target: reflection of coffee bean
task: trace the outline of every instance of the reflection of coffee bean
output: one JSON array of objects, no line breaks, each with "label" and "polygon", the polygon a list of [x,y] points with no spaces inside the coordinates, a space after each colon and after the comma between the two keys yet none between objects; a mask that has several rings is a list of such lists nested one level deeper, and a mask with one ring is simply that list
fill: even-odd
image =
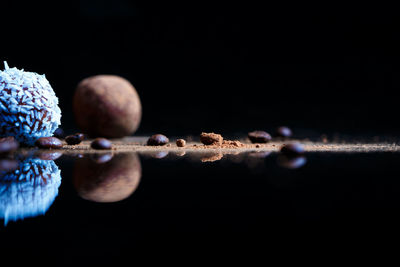
[{"label": "reflection of coffee bean", "polygon": [[96,138],[96,139],[92,141],[91,146],[94,150],[95,149],[107,150],[112,148],[112,143],[108,139],[102,138]]},{"label": "reflection of coffee bean", "polygon": [[138,187],[141,177],[141,166],[139,158],[135,153],[122,153],[121,154],[117,154],[110,160],[101,164],[97,164],[93,159],[86,157],[82,159],[77,159],[75,163],[73,175],[73,183],[79,195],[84,199],[96,202],[114,202],[122,200],[130,196]]},{"label": "reflection of coffee bean", "polygon": [[57,152],[53,151],[40,151],[37,156],[42,160],[55,160],[62,156],[62,153],[58,151]]},{"label": "reflection of coffee bean", "polygon": [[290,169],[294,169],[302,167],[306,162],[306,158],[303,156],[299,156],[291,157],[293,156],[280,155],[278,158],[278,164],[282,167]]},{"label": "reflection of coffee bean", "polygon": [[92,154],[91,157],[92,160],[97,163],[100,164],[107,162],[112,159],[113,155],[111,152],[110,153],[98,154]]},{"label": "reflection of coffee bean", "polygon": [[292,132],[291,129],[285,126],[281,126],[276,129],[275,136],[278,137],[284,138],[288,138],[292,136]]},{"label": "reflection of coffee bean", "polygon": [[14,137],[6,137],[4,138],[0,138],[0,154],[7,153],[14,151],[19,148],[19,143],[16,141]]},{"label": "reflection of coffee bean", "polygon": [[178,139],[176,142],[177,146],[180,147],[184,147],[186,145],[186,141],[183,139]]},{"label": "reflection of coffee bean", "polygon": [[150,137],[147,142],[147,145],[152,146],[161,146],[166,145],[169,141],[169,140],[165,135],[159,134],[155,134]]},{"label": "reflection of coffee bean", "polygon": [[271,153],[270,151],[266,151],[256,152],[252,151],[254,152],[249,152],[248,155],[249,157],[256,158],[264,158],[270,155]]},{"label": "reflection of coffee bean", "polygon": [[158,159],[161,159],[166,157],[169,153],[168,151],[160,151],[156,152],[150,152],[151,157]]},{"label": "reflection of coffee bean", "polygon": [[18,161],[11,159],[0,159],[0,172],[11,172],[17,169],[18,167]]},{"label": "reflection of coffee bean", "polygon": [[304,149],[303,145],[302,145],[298,143],[291,143],[282,146],[280,151],[284,154],[288,156],[295,156],[300,155],[304,153]]},{"label": "reflection of coffee bean", "polygon": [[50,149],[53,148],[57,149],[58,148],[62,148],[63,146],[63,145],[62,141],[55,137],[40,137],[35,143],[36,146],[40,148]]},{"label": "reflection of coffee bean", "polygon": [[267,132],[263,131],[252,131],[254,132],[249,132],[248,135],[249,140],[253,143],[266,143],[272,139],[271,136]]},{"label": "reflection of coffee bean", "polygon": [[65,139],[65,141],[66,141],[68,145],[75,145],[81,143],[84,139],[84,134],[80,133],[75,133],[77,134],[67,136]]}]

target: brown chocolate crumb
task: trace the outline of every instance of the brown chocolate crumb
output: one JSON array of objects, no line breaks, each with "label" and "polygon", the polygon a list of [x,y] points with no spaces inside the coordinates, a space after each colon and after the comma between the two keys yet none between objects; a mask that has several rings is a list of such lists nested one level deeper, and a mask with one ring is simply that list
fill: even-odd
[{"label": "brown chocolate crumb", "polygon": [[223,138],[220,134],[210,133],[206,133],[202,132],[200,136],[200,141],[205,145],[222,145]]},{"label": "brown chocolate crumb", "polygon": [[176,141],[176,145],[179,147],[185,147],[186,143],[187,142],[183,139],[179,139]]}]

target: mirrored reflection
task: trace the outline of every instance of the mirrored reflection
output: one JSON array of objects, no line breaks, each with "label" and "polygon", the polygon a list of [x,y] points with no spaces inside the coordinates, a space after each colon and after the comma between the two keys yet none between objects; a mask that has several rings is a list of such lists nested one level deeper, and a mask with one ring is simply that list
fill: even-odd
[{"label": "mirrored reflection", "polygon": [[301,167],[305,165],[307,161],[305,157],[304,156],[290,157],[283,155],[279,155],[277,161],[278,165],[279,165],[282,167],[290,169],[296,169]]},{"label": "mirrored reflection", "polygon": [[244,162],[249,169],[252,173],[261,173],[265,171],[266,167],[265,162],[265,158],[266,158],[272,153],[269,151],[254,151],[247,153],[247,156]]},{"label": "mirrored reflection", "polygon": [[30,158],[22,160],[6,159],[1,159],[0,167],[0,219],[4,219],[4,226],[10,221],[15,221],[26,218],[45,214],[55,199],[58,194],[58,189],[61,183],[61,172],[53,160],[44,160],[37,158]]},{"label": "mirrored reflection", "polygon": [[181,151],[175,151],[175,155],[179,157],[182,157],[186,155],[186,152],[183,150],[179,150]]},{"label": "mirrored reflection", "polygon": [[220,152],[218,153],[209,153],[202,156],[200,160],[204,163],[205,162],[213,162],[221,160],[223,157],[224,156],[222,152],[221,154]]},{"label": "mirrored reflection", "polygon": [[154,158],[159,159],[165,158],[169,153],[168,151],[160,151],[156,152],[150,152],[149,155]]},{"label": "mirrored reflection", "polygon": [[92,160],[97,163],[100,164],[107,162],[111,160],[113,156],[113,153],[109,152],[111,153],[96,154],[92,154],[91,157]]},{"label": "mirrored reflection", "polygon": [[84,199],[95,202],[115,202],[120,201],[130,196],[138,187],[141,177],[141,164],[138,155],[135,153],[118,153],[107,161],[99,163],[98,158],[91,156],[76,160],[73,175],[73,183],[78,194]]}]

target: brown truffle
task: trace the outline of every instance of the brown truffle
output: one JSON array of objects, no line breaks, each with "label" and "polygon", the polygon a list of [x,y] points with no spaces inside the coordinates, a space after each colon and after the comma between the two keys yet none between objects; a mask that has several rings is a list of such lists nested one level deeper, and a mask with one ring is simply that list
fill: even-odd
[{"label": "brown truffle", "polygon": [[85,79],[78,84],[73,101],[73,109],[76,121],[79,127],[86,133],[94,137],[100,136],[112,138],[117,138],[133,134],[139,126],[141,119],[142,111],[140,99],[135,89],[129,81],[121,77],[113,75],[97,75]]},{"label": "brown truffle", "polygon": [[84,199],[96,202],[114,202],[122,200],[130,196],[137,188],[141,178],[141,166],[139,158],[136,154],[130,153],[125,154],[119,154],[108,161],[99,164],[89,158],[78,159],[75,164],[73,178],[73,183],[79,195]]}]

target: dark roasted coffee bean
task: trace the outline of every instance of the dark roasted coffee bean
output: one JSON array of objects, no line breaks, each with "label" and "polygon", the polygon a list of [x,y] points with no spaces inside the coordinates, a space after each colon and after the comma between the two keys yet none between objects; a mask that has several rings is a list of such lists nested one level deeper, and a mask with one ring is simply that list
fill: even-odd
[{"label": "dark roasted coffee bean", "polygon": [[102,138],[96,138],[96,139],[92,141],[91,146],[94,149],[105,149],[103,150],[111,149],[112,147],[112,143],[108,139]]},{"label": "dark roasted coffee bean", "polygon": [[277,137],[288,138],[292,136],[292,132],[291,129],[285,126],[281,126],[276,129],[275,136]]},{"label": "dark roasted coffee bean", "polygon": [[40,137],[35,143],[36,146],[40,148],[50,149],[55,148],[53,149],[62,148],[63,146],[63,144],[61,140],[55,137]]},{"label": "dark roasted coffee bean", "polygon": [[183,139],[179,139],[176,141],[176,145],[179,147],[185,147],[186,143],[187,142]]},{"label": "dark roasted coffee bean", "polygon": [[155,134],[150,137],[147,142],[147,145],[152,146],[161,146],[166,145],[169,141],[169,139],[165,136],[161,134]]},{"label": "dark roasted coffee bean", "polygon": [[252,131],[254,132],[249,132],[248,135],[249,140],[253,143],[266,143],[272,139],[271,136],[267,132],[263,131]]},{"label": "dark roasted coffee bean", "polygon": [[64,130],[61,128],[57,128],[54,133],[53,136],[59,138],[59,139],[63,139],[65,136]]},{"label": "dark roasted coffee bean", "polygon": [[0,154],[3,154],[8,153],[14,151],[19,148],[19,143],[16,141],[14,137],[7,137],[3,138],[0,138]]},{"label": "dark roasted coffee bean", "polygon": [[75,133],[77,134],[67,136],[65,139],[65,141],[66,141],[68,145],[75,145],[81,143],[84,139],[84,134],[80,133]]},{"label": "dark roasted coffee bean", "polygon": [[304,149],[303,145],[302,145],[298,143],[291,143],[282,146],[280,151],[284,154],[288,156],[296,156],[300,155],[304,153]]}]

